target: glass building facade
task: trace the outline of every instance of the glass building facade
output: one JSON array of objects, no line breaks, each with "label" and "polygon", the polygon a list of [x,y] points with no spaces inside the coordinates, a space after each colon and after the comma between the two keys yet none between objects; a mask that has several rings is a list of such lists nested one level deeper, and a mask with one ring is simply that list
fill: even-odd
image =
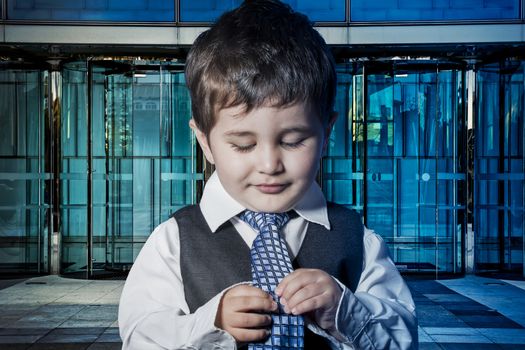
[{"label": "glass building facade", "polygon": [[327,155],[323,161],[323,189],[329,199],[353,208],[363,213],[366,225],[381,234],[389,245],[394,259],[402,270],[425,272],[458,272],[462,270],[462,241],[466,228],[466,159],[461,152],[466,149],[465,76],[464,66],[434,61],[394,61],[387,64],[372,63],[360,66],[353,65],[340,72],[337,109],[341,117],[337,122]]},{"label": "glass building facade", "polygon": [[[114,55],[119,49],[107,44],[83,48],[88,54],[76,54],[67,43],[38,49],[34,42],[17,46],[38,51],[38,55],[28,58],[15,48],[1,45],[0,79],[0,274],[59,273],[91,279],[128,271],[151,231],[180,207],[197,202],[212,168],[206,163],[187,124],[192,113],[183,75],[186,46],[172,47],[167,52],[151,44],[133,48],[132,53]],[[328,199],[360,211],[367,226],[383,236],[399,269],[408,273],[430,273],[434,276],[465,273],[469,266],[476,272],[504,271],[524,275],[525,189],[525,59],[523,42],[515,44],[517,49],[495,55],[472,52],[456,56],[457,46],[446,46],[431,54],[414,44],[394,50],[390,47],[353,47],[335,43],[333,47],[337,62],[338,80],[336,107],[339,117],[331,135],[326,155],[322,160],[319,182]],[[48,29],[51,24],[93,26],[101,25],[190,28],[208,24],[225,11],[239,5],[240,1],[183,1],[133,0],[124,7],[120,1],[1,0],[1,26],[15,28],[36,24]],[[310,17],[322,29],[376,25],[412,26],[432,22],[442,25],[458,23],[524,23],[520,0],[390,1],[333,0],[323,1],[284,1]],[[136,53],[146,49],[151,59]],[[57,52],[67,52],[55,63]]]},{"label": "glass building facade", "polygon": [[[7,0],[4,18],[8,20],[55,21],[73,21],[94,22],[98,21],[115,22],[174,23],[208,23],[214,21],[224,12],[240,5],[243,0],[129,0],[124,2],[117,0],[96,0],[76,1],[54,0]],[[295,9],[305,14],[313,21],[322,23],[343,24],[352,22],[361,23],[402,21],[443,21],[518,20],[522,18],[520,0],[379,0],[375,1],[357,0],[330,0],[326,1],[306,0],[282,0]]]},{"label": "glass building facade", "polygon": [[476,244],[479,248],[476,261],[480,268],[492,270],[518,270],[523,267],[525,220],[524,212],[525,194],[525,161],[524,157],[525,135],[524,117],[525,111],[525,62],[509,60],[486,66],[479,70],[478,85],[478,99],[474,154],[474,198],[476,237]]},{"label": "glass building facade", "polygon": [[35,67],[10,67],[6,65],[0,65],[0,236],[0,265],[2,270],[21,272],[31,271],[37,273],[47,272],[47,253],[49,226],[48,214],[50,205],[49,194],[45,189],[50,185],[52,177],[47,168],[46,159],[49,154],[49,150],[46,145],[50,138],[51,126],[46,115],[46,81],[48,81],[48,73]]}]

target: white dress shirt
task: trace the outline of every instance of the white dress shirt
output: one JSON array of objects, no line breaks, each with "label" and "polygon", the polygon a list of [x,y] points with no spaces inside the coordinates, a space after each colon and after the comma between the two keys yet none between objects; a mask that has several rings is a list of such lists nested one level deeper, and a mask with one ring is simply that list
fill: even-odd
[{"label": "white dress shirt", "polygon": [[[180,266],[179,230],[175,218],[170,218],[155,229],[140,252],[128,276],[121,296],[118,321],[124,349],[236,349],[236,342],[230,334],[216,327],[214,323],[220,300],[225,291],[220,293],[191,314],[186,301]],[[363,239],[363,271],[354,294],[337,280],[343,291],[336,316],[336,326],[339,339],[346,339],[341,342],[314,324],[308,323],[310,330],[329,339],[333,349],[417,349],[417,323],[414,304],[409,290],[389,256],[387,247],[382,238],[365,227]],[[229,195],[222,186],[217,175],[213,174],[207,182],[199,205],[204,217],[213,233],[224,223],[229,220],[250,248],[257,234],[250,226],[237,217],[245,208]],[[293,209],[299,214],[289,221],[282,231],[292,259],[297,255],[306,233],[309,221],[330,228],[325,197],[315,182]]]}]

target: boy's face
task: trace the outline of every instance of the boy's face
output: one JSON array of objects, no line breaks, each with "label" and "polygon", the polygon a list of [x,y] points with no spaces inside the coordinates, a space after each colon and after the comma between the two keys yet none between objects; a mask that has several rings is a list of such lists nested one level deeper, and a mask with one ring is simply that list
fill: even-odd
[{"label": "boy's face", "polygon": [[310,186],[316,175],[320,159],[336,115],[334,115],[327,128],[323,126],[317,113],[306,103],[299,103],[286,107],[263,107],[255,109],[248,113],[243,113],[243,105],[220,110],[215,124],[207,138],[191,120],[190,125],[194,131],[208,161],[215,165],[221,183],[231,196],[249,209],[258,212],[283,212],[292,208]]}]

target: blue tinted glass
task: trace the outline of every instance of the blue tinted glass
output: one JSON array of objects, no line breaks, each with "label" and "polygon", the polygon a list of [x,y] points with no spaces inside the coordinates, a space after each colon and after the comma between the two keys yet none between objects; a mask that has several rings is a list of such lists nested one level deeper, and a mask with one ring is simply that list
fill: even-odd
[{"label": "blue tinted glass", "polygon": [[367,22],[380,21],[404,21],[435,20],[439,21],[444,20],[480,20],[517,19],[520,17],[519,12],[519,0],[420,0],[416,1],[410,0],[378,0],[374,1],[364,0],[351,0],[351,21],[363,21]]},{"label": "blue tinted glass", "polygon": [[[338,86],[335,109],[340,116],[330,137],[328,151],[322,162],[322,186],[327,199],[363,212],[367,226],[380,234],[393,252],[393,259],[401,269],[415,271],[456,272],[460,270],[461,258],[456,256],[461,250],[461,240],[464,230],[463,219],[465,210],[464,199],[459,189],[466,184],[464,157],[458,156],[463,149],[464,117],[461,106],[462,96],[462,72],[457,70],[418,69],[416,65],[412,70],[374,71],[374,65],[370,65],[370,73],[363,75],[362,71],[338,71]],[[516,231],[521,228],[518,223],[520,217],[516,217]]]},{"label": "blue tinted glass", "polygon": [[474,160],[474,227],[476,227],[476,269],[480,271],[503,267],[511,271],[523,272],[523,234],[525,227],[525,213],[523,203],[525,203],[525,184],[524,180],[525,158],[524,150],[525,142],[525,101],[523,97],[525,89],[523,84],[525,75],[525,62],[508,60],[505,64],[493,64],[482,66],[476,77],[477,85]]},{"label": "blue tinted glass", "polygon": [[222,13],[237,7],[242,3],[242,0],[216,1],[218,0],[180,0],[180,20],[183,22],[214,22]]},{"label": "blue tinted glass", "polygon": [[0,235],[1,239],[0,250],[0,273],[44,273],[47,259],[41,252],[47,251],[45,244],[49,231],[47,223],[49,203],[45,193],[49,189],[48,184],[54,182],[51,172],[46,174],[45,159],[45,145],[50,144],[51,140],[45,132],[51,126],[45,122],[45,108],[44,83],[47,79],[47,73],[41,71],[25,70],[7,70],[0,67],[0,130]]},{"label": "blue tinted glass", "polygon": [[174,0],[129,0],[125,1],[113,0],[93,0],[77,1],[55,0],[11,0],[8,2],[7,15],[8,19],[13,19],[24,20],[28,19],[35,20],[44,20],[117,21],[157,22],[166,21],[174,21]]},{"label": "blue tinted glass", "polygon": [[307,15],[311,21],[320,22],[330,22],[345,21],[346,17],[346,11],[345,0],[331,0],[327,1],[309,0],[284,0],[283,2],[288,4],[297,11]]},{"label": "blue tinted glass", "polygon": [[[221,1],[213,0],[180,0],[181,22],[213,22],[224,12],[239,6],[243,2],[239,0]],[[284,0],[283,2],[288,4],[297,11],[305,14],[313,21],[345,21],[345,0],[315,1],[317,0]]]}]

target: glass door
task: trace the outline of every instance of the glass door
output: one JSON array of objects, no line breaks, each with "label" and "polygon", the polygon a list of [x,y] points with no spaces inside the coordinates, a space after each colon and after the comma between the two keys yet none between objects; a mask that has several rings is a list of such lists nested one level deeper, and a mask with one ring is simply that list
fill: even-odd
[{"label": "glass door", "polygon": [[407,271],[441,273],[462,273],[462,238],[465,231],[466,177],[466,158],[460,156],[465,148],[465,126],[463,74],[461,67],[433,62],[401,61],[387,63],[375,62],[361,66],[340,67],[339,86],[338,99],[336,107],[340,117],[331,138],[327,156],[323,162],[323,188],[329,199],[362,212],[367,226],[384,237],[399,268]]},{"label": "glass door", "polygon": [[[182,206],[196,202],[198,189],[202,186],[203,174],[197,168],[196,144],[188,124],[191,115],[189,95],[185,86],[182,65],[167,62],[145,61],[94,61],[87,64],[87,84],[89,107],[85,116],[86,136],[81,138],[85,145],[85,161],[80,160],[80,172],[86,171],[85,186],[78,194],[81,203],[87,203],[80,209],[85,215],[85,226],[80,231],[81,245],[73,239],[63,241],[64,262],[68,265],[64,272],[79,273],[95,278],[121,273],[129,270],[139,251],[154,228]],[[69,188],[70,193],[76,188]]]},{"label": "glass door", "polygon": [[392,64],[389,70],[369,71],[367,77],[365,126],[366,130],[366,155],[365,216],[367,225],[381,234],[390,245],[393,257],[400,268],[412,271],[441,273],[457,273],[462,271],[462,238],[465,231],[465,214],[466,194],[465,189],[466,171],[464,157],[459,156],[465,149],[465,126],[462,100],[464,95],[462,83],[463,71],[434,63],[401,62]]},{"label": "glass door", "polygon": [[51,130],[46,113],[48,71],[27,67],[14,67],[4,63],[0,67],[0,270],[0,274],[41,274],[49,272],[48,244],[50,232],[49,223],[49,212],[51,197],[50,187],[52,180],[51,163],[45,161],[45,155],[50,149]]},{"label": "glass door", "polygon": [[322,160],[321,182],[324,193],[329,200],[362,212],[363,208],[364,179],[363,166],[363,145],[364,133],[362,93],[363,85],[363,66],[358,64],[348,64],[338,66],[337,77],[338,82],[335,105],[335,111],[339,114],[332,131],[328,145],[326,155]]},{"label": "glass door", "polygon": [[525,88],[524,84],[525,66],[524,61],[511,60],[482,66],[477,75],[477,104],[474,170],[475,183],[474,204],[474,231],[476,233],[475,248],[476,271],[481,272],[499,271],[524,274],[525,228],[524,204],[525,200],[525,152]]}]

